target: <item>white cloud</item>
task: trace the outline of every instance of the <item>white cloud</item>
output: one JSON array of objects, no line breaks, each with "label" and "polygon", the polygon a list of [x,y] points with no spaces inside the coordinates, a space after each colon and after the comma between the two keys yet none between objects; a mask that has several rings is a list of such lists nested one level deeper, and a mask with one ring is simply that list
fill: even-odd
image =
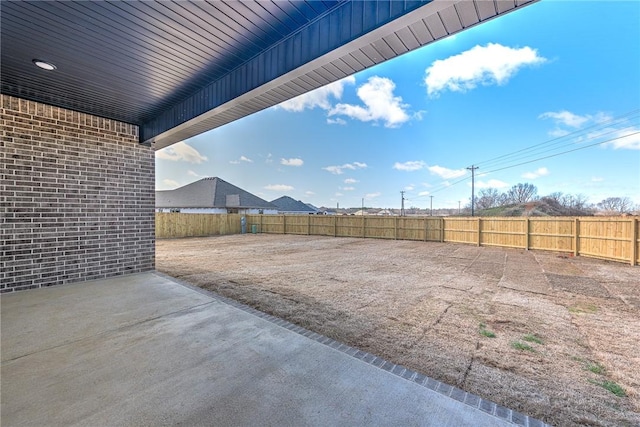
[{"label": "white cloud", "polygon": [[[486,182],[481,180],[475,182],[475,187],[479,189],[490,188],[497,188],[495,189],[509,187],[509,184],[506,183],[502,181],[494,179],[490,179],[490,180]],[[471,186],[471,183],[468,183],[469,186]]]},{"label": "white cloud", "polygon": [[344,119],[340,118],[333,119],[329,118],[327,118],[327,124],[333,124],[342,125],[346,125],[347,123]]},{"label": "white cloud", "polygon": [[422,169],[427,166],[426,165],[424,161],[406,161],[408,162],[401,163],[397,162],[393,165],[393,169],[395,169],[403,171],[414,171]]},{"label": "white cloud", "polygon": [[312,191],[306,191],[304,194],[308,196],[312,196],[316,194]]},{"label": "white cloud", "polygon": [[[618,123],[613,123],[613,118],[605,113],[599,112],[594,115],[588,115],[580,116],[585,120],[570,122],[557,122],[558,125],[573,125],[583,127],[586,125],[594,125],[595,130],[590,131],[581,136],[577,136],[573,139],[575,143],[583,143],[596,144],[600,143],[605,147],[610,147],[614,149],[619,149],[640,150],[640,128],[633,126],[627,126],[626,121],[622,121]],[[548,112],[538,117],[544,118],[550,117]],[[549,134],[565,131],[561,129],[556,129]],[[596,126],[605,124],[606,122],[610,122],[610,126]],[[566,134],[571,133],[567,130]],[[563,112],[570,114],[569,112]]]},{"label": "white cloud", "polygon": [[406,191],[412,191],[414,190],[414,186],[412,185],[407,185],[409,186],[405,186],[404,189]]},{"label": "white cloud", "polygon": [[294,187],[289,185],[279,184],[271,184],[264,187],[266,190],[275,191],[290,191],[294,189]]},{"label": "white cloud", "polygon": [[348,178],[344,180],[344,183],[347,184],[353,184],[359,182],[358,180],[352,178]]},{"label": "white cloud", "polygon": [[603,182],[604,180],[604,178],[600,177],[592,177],[591,180],[591,182]]},{"label": "white cloud", "polygon": [[522,173],[522,178],[529,179],[535,179],[541,177],[541,176],[545,176],[549,174],[549,170],[545,167],[540,167],[542,168],[539,168],[535,171],[531,172],[527,172],[523,174]]},{"label": "white cloud", "polygon": [[253,163],[253,160],[250,159],[243,155],[237,160],[233,160],[228,163],[235,164],[239,164],[243,162],[249,163]]},{"label": "white cloud", "polygon": [[200,175],[192,170],[188,170],[187,173],[189,176],[198,177],[202,177],[204,176]]},{"label": "white cloud", "polygon": [[288,166],[293,166],[298,167],[303,166],[304,162],[303,160],[299,158],[295,158],[287,159],[282,158],[280,163],[283,165]]},{"label": "white cloud", "polygon": [[615,149],[621,149],[640,150],[640,128],[633,128],[632,129],[622,130],[605,129],[602,133],[608,133],[605,139],[611,140],[604,144]]},{"label": "white cloud", "polygon": [[337,192],[335,194],[336,197],[340,197],[344,196],[344,194]]},{"label": "white cloud", "polygon": [[548,133],[551,137],[558,138],[565,136],[571,133],[570,131],[562,129],[557,128],[548,132]]},{"label": "white cloud", "polygon": [[294,98],[281,103],[278,107],[290,112],[301,112],[307,109],[313,109],[317,107],[326,110],[333,108],[329,98],[341,99],[345,84],[355,84],[355,77],[350,76],[329,84]]},{"label": "white cloud", "polygon": [[430,192],[428,191],[421,191],[423,192],[419,192],[418,195],[421,196],[426,196],[430,194]]},{"label": "white cloud", "polygon": [[156,158],[173,161],[184,161],[190,163],[199,164],[207,160],[207,157],[198,152],[197,150],[183,142],[179,142],[156,152]]},{"label": "white cloud", "polygon": [[345,169],[350,170],[363,169],[367,167],[366,163],[356,162],[352,162],[354,163],[349,163],[338,166],[329,166],[322,168],[322,169],[334,174],[338,175],[343,174]]},{"label": "white cloud", "polygon": [[440,177],[444,179],[451,179],[460,177],[464,176],[467,172],[467,170],[463,168],[461,169],[451,169],[436,165],[427,168],[431,173]]},{"label": "white cloud", "polygon": [[355,187],[342,187],[341,190],[344,191],[354,191],[355,189]]},{"label": "white cloud", "polygon": [[271,153],[268,153],[267,157],[266,158],[265,163],[271,163],[273,162],[273,158],[271,157],[273,157]]},{"label": "white cloud", "polygon": [[165,179],[162,181],[164,185],[168,187],[175,188],[179,187],[180,185],[177,181],[169,179]]},{"label": "white cloud", "polygon": [[[546,112],[539,115],[538,119],[549,119],[553,121],[556,127],[548,132],[549,135],[555,138],[563,137],[583,128],[588,125],[600,125],[613,121],[613,117],[609,114],[603,112],[599,112],[592,114],[579,115],[566,110],[554,112]],[[619,130],[614,127],[602,128],[595,132],[591,132],[587,134],[587,138],[593,139],[607,135],[607,139],[615,138],[624,135],[623,131]],[[633,140],[628,140],[617,143],[607,144],[617,148],[640,149]],[[585,138],[579,137],[575,142],[583,142]]]},{"label": "white cloud", "polygon": [[375,76],[368,78],[368,82],[360,86],[357,90],[357,95],[364,105],[338,104],[327,112],[329,117],[337,115],[345,116],[365,122],[376,122],[380,121],[384,122],[384,126],[390,128],[397,127],[411,118],[406,110],[410,106],[402,103],[402,98],[393,94],[395,88],[395,84],[391,79]]},{"label": "white cloud", "polygon": [[382,195],[383,194],[379,192],[375,192],[373,193],[369,193],[365,194],[364,198],[367,199],[373,199],[378,197]]},{"label": "white cloud", "polygon": [[579,128],[591,120],[591,116],[588,115],[584,116],[577,115],[565,110],[555,112],[546,112],[541,114],[538,118],[543,119],[551,119],[555,121],[557,125],[562,125],[574,128]]},{"label": "white cloud", "polygon": [[504,84],[522,68],[542,63],[547,60],[540,56],[536,50],[529,47],[513,48],[494,43],[490,43],[485,46],[477,45],[469,50],[442,60],[435,61],[426,71],[425,82],[429,96],[436,96],[441,92],[447,90],[455,92],[465,92],[473,89],[480,85],[486,86],[495,84],[500,85]]}]

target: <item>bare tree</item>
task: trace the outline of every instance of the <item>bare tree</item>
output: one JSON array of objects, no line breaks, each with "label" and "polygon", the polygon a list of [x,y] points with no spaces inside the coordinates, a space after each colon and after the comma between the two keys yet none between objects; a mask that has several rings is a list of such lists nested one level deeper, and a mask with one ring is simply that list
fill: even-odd
[{"label": "bare tree", "polygon": [[572,209],[581,211],[589,209],[588,199],[586,195],[582,194],[578,194],[576,195],[566,195],[561,202],[563,206],[567,207]]},{"label": "bare tree", "polygon": [[528,183],[518,183],[511,188],[507,193],[508,202],[516,204],[529,202],[537,199],[537,187],[532,184]]},{"label": "bare tree", "polygon": [[480,191],[476,200],[476,209],[487,209],[499,206],[500,202],[501,194],[497,190],[493,188],[485,189]]},{"label": "bare tree", "polygon": [[596,205],[600,210],[608,212],[623,213],[630,211],[633,205],[629,197],[610,197],[603,200]]},{"label": "bare tree", "polygon": [[554,192],[542,198],[556,203],[559,205],[564,205],[563,202],[566,197],[570,197],[570,195],[565,195],[561,192]]}]

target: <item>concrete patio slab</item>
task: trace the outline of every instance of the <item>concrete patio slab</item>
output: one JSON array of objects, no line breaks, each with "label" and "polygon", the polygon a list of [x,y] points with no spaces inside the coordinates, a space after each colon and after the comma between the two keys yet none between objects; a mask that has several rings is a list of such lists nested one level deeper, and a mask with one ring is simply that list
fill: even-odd
[{"label": "concrete patio slab", "polygon": [[207,425],[228,426],[261,425],[331,426],[335,425],[472,426],[543,425],[538,421],[311,332],[223,298],[186,286],[160,274],[147,273],[8,294],[1,297],[2,355],[1,425],[6,426],[60,425]]}]

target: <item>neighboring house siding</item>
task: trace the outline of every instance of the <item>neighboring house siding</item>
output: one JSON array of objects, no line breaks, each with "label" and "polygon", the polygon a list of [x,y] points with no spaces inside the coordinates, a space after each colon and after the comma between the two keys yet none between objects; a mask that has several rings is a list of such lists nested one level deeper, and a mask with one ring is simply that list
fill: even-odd
[{"label": "neighboring house siding", "polygon": [[136,126],[0,94],[2,107],[0,137],[2,148],[0,152],[0,168],[2,176],[2,259],[0,269],[0,291],[4,292],[55,285],[144,271],[153,270],[155,265],[154,193],[155,179],[154,153],[151,148],[139,144]]},{"label": "neighboring house siding", "polygon": [[[168,213],[173,212],[185,213],[194,214],[226,214],[230,212],[225,208],[158,208],[156,212]],[[250,209],[238,209],[237,213],[247,215],[263,214],[270,215],[274,215],[278,214],[278,211],[274,209],[260,209],[252,208]]]},{"label": "neighboring house siding", "polygon": [[293,215],[312,215],[316,214],[315,212],[307,211],[286,211],[278,210],[279,215],[280,214]]}]

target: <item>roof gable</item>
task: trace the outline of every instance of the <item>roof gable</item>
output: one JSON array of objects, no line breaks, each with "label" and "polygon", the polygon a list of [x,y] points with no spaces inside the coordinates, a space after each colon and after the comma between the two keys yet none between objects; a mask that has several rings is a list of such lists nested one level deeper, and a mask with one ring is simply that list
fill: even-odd
[{"label": "roof gable", "polygon": [[243,208],[276,209],[275,205],[217,177],[208,177],[173,190],[163,191],[156,191],[156,207],[161,208]]},{"label": "roof gable", "polygon": [[317,211],[301,201],[297,201],[289,196],[283,196],[270,202],[277,207],[279,211],[290,212],[301,212],[316,213]]}]

